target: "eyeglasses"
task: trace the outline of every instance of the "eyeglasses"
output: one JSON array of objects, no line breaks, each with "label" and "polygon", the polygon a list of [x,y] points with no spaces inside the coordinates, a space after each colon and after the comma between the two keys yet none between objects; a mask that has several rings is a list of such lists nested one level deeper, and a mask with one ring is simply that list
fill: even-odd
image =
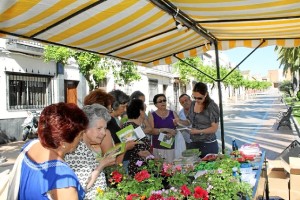
[{"label": "eyeglasses", "polygon": [[205,98],[203,97],[195,97],[193,96],[191,97],[195,100],[203,100]]},{"label": "eyeglasses", "polygon": [[162,100],[156,102],[159,103],[165,102],[164,103],[168,101],[165,99]]}]

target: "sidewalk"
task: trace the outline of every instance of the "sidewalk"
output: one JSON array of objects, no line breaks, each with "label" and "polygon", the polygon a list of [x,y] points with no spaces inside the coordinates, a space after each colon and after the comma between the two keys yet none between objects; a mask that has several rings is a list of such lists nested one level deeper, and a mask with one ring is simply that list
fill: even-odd
[{"label": "sidewalk", "polygon": [[16,159],[20,152],[21,147],[23,146],[25,142],[21,141],[17,141],[9,143],[2,145],[0,145],[0,157],[2,156],[6,158],[6,161],[2,163],[0,161],[0,173],[8,169],[12,169],[14,163]]}]

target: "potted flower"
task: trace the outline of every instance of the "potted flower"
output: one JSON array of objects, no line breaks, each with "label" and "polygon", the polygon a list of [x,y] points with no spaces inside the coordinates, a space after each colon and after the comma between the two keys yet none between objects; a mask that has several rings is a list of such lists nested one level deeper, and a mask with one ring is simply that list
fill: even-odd
[{"label": "potted flower", "polygon": [[[99,189],[97,199],[117,199],[132,200],[136,199],[143,200],[152,200],[156,199],[165,200],[186,200],[193,200],[198,199],[202,200],[229,199],[241,199],[244,197],[251,197],[252,189],[248,183],[244,183],[240,181],[238,176],[233,176],[232,172],[232,168],[240,166],[238,162],[226,156],[222,156],[222,160],[218,158],[215,162],[201,162],[193,166],[184,166],[168,164],[164,163],[163,160],[157,160],[151,159],[140,161],[136,163],[140,167],[140,171],[133,177],[128,176],[125,172],[122,166],[119,166],[111,168],[107,175],[109,186],[105,191]],[[200,177],[194,178],[195,172],[201,170],[205,170]]]}]

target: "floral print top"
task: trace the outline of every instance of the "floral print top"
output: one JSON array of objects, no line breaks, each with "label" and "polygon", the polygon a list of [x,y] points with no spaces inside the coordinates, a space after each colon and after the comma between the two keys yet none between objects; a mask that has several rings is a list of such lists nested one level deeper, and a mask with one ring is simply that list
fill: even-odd
[{"label": "floral print top", "polygon": [[[136,144],[134,148],[131,150],[127,151],[127,153],[129,156],[129,161],[128,172],[130,176],[134,176],[138,171],[139,166],[137,164],[138,160],[139,161],[145,160],[137,154],[141,151],[143,151],[148,150],[150,153],[150,140],[146,137],[145,137],[140,140],[143,143],[139,144]],[[122,128],[124,128],[129,125],[131,125],[135,128],[137,128],[139,126],[133,122],[127,122],[122,125]]]}]

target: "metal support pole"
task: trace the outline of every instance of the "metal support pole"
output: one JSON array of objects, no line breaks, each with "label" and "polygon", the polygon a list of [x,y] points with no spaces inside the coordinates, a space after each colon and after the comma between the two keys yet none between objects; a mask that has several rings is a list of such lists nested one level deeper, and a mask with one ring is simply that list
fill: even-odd
[{"label": "metal support pole", "polygon": [[219,57],[217,41],[214,41],[215,51],[216,62],[217,76],[217,81],[219,97],[219,101],[220,117],[220,125],[221,133],[222,149],[222,153],[225,154],[225,139],[224,128],[223,111],[222,95],[221,86],[221,79],[220,68]]}]

